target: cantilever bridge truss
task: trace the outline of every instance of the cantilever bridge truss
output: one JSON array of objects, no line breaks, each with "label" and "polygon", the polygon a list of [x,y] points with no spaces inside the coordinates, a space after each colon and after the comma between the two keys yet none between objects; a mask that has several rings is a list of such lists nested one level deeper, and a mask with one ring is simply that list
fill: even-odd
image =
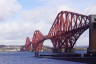
[{"label": "cantilever bridge truss", "polygon": [[58,14],[48,34],[49,35],[44,35],[38,30],[35,31],[31,41],[29,38],[30,37],[27,37],[25,47],[24,45],[23,50],[28,50],[28,51],[33,49],[34,51],[38,51],[38,52],[42,50],[44,40],[50,39],[52,41],[53,47],[54,49],[59,50],[63,48],[65,49],[65,52],[71,51],[74,46],[76,42],[80,36],[85,30],[89,28],[89,21],[90,17],[88,16],[76,13],[67,11],[62,11],[59,13]]}]

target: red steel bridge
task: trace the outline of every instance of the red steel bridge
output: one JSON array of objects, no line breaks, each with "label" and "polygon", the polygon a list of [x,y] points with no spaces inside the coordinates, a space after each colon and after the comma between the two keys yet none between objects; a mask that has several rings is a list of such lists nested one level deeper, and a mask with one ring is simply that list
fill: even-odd
[{"label": "red steel bridge", "polygon": [[31,41],[29,37],[26,38],[26,43],[24,47],[23,46],[22,50],[26,50],[28,51],[33,49],[33,50],[38,52],[42,50],[43,44],[44,41],[48,39],[50,39],[52,42],[54,50],[59,51],[63,48],[65,49],[65,52],[70,52],[73,48],[76,43],[76,42],[82,33],[89,28],[89,24],[90,16],[88,16],[72,12],[66,11],[62,11],[59,13],[58,14],[48,34],[49,35],[44,35],[38,30],[35,31],[33,36]]}]

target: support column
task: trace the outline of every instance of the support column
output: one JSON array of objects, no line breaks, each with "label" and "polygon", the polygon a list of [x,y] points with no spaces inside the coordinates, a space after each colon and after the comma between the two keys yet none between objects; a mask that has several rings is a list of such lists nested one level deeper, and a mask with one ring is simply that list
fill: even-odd
[{"label": "support column", "polygon": [[90,15],[89,26],[89,46],[87,50],[87,53],[93,55],[95,54],[96,56],[96,15]]}]

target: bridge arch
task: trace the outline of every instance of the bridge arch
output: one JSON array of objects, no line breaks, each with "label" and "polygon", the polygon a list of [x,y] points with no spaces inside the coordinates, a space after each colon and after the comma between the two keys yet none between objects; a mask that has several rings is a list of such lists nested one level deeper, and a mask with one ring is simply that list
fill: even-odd
[{"label": "bridge arch", "polygon": [[[81,34],[81,35],[77,41],[75,45],[75,47],[80,46],[84,46],[88,47],[89,43],[89,27],[87,30],[82,33],[84,34]],[[81,40],[82,40],[82,41],[81,42]]]},{"label": "bridge arch", "polygon": [[54,49],[59,49],[64,48],[65,50],[65,52],[70,52],[76,43],[76,42],[83,32],[89,28],[89,16],[84,15],[72,12],[66,11],[62,11],[59,13],[58,14],[48,34],[49,35],[44,35],[38,30],[35,31],[32,39],[32,43],[34,51],[40,51],[41,50],[43,45],[43,41],[44,41],[48,39],[50,39],[52,42]]},{"label": "bridge arch", "polygon": [[61,48],[65,48],[65,50],[67,53],[69,49],[70,52],[71,50],[74,46],[74,44],[75,44],[77,40],[83,32],[87,29],[88,29],[89,25],[89,17],[84,15],[71,12],[65,11],[61,11],[57,16],[50,30],[48,35],[54,38],[51,38],[53,45],[54,43],[54,48],[58,49]]}]

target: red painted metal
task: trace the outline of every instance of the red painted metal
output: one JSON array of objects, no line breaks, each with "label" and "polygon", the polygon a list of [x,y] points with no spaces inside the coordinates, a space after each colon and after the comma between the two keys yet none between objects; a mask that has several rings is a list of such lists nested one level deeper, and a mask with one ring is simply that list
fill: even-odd
[{"label": "red painted metal", "polygon": [[38,30],[37,29],[34,33],[32,40],[33,50],[36,51],[40,51],[42,49],[43,45],[44,37],[42,33]]},{"label": "red painted metal", "polygon": [[31,45],[32,41],[31,43],[29,36],[28,38],[27,36],[25,46],[23,49],[23,50],[32,51],[32,43]]},{"label": "red painted metal", "polygon": [[[61,11],[57,16],[47,36],[46,34],[45,37],[39,30],[35,31],[32,39],[32,47],[34,51],[40,51],[42,49],[43,45],[43,41],[47,39],[51,39],[54,49],[59,49],[59,50],[63,48],[64,48],[66,53],[67,52],[69,51],[70,52],[74,46],[77,40],[83,32],[87,29],[88,29],[89,25],[89,17],[85,15],[80,14],[67,11]],[[29,43],[27,43],[26,42],[25,49],[27,47],[28,48]],[[27,41],[29,42],[29,40]],[[30,46],[29,47],[30,49]]]},{"label": "red painted metal", "polygon": [[87,16],[80,14],[75,13],[66,11],[61,11],[57,16],[49,32],[48,36],[54,37],[52,38],[51,38],[54,48],[57,49],[65,48],[66,53],[67,51],[71,51],[71,50],[79,37],[88,27],[89,25],[88,16]]}]

